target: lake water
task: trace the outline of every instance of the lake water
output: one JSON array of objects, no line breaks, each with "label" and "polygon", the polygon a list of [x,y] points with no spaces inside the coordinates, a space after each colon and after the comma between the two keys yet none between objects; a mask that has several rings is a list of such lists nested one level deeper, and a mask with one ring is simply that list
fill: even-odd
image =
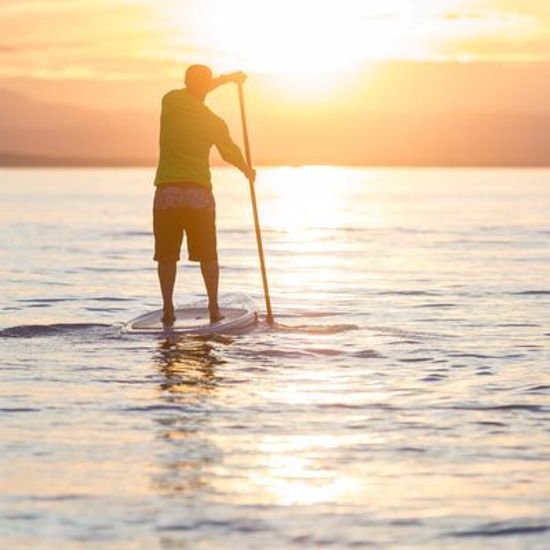
[{"label": "lake water", "polygon": [[[260,326],[249,334],[168,341],[156,337],[120,336],[119,324],[160,304],[151,247],[152,169],[0,170],[0,228],[2,299],[0,307],[0,537],[2,548],[260,549],[347,548],[500,548],[545,549],[550,547],[550,170],[400,170],[305,167],[260,169],[257,187],[274,311],[279,327]],[[222,293],[227,299],[243,291],[263,306],[247,184],[234,169],[215,169]],[[204,296],[198,267],[182,261],[176,292],[180,305]]]}]

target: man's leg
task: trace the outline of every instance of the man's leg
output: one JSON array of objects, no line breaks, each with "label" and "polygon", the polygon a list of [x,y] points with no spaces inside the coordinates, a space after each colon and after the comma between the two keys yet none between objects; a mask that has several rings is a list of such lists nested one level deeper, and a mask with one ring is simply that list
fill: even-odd
[{"label": "man's leg", "polygon": [[211,260],[204,260],[200,262],[201,270],[208,296],[210,318],[210,322],[213,323],[221,320],[223,317],[220,312],[218,301],[219,268],[217,259]]},{"label": "man's leg", "polygon": [[173,325],[175,318],[174,314],[173,295],[177,269],[177,262],[173,260],[159,260],[157,270],[163,301],[163,323],[166,325]]}]

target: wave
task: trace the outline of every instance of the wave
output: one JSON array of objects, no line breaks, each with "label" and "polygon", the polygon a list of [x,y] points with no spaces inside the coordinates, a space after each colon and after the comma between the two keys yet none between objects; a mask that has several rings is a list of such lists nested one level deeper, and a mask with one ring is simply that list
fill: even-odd
[{"label": "wave", "polygon": [[113,328],[113,325],[92,323],[56,323],[58,324],[40,325],[21,325],[5,328],[0,330],[0,337],[5,338],[32,338],[64,335],[79,332],[91,331],[92,330]]},{"label": "wave", "polygon": [[541,325],[533,323],[499,323],[501,324],[497,324],[494,326],[501,328],[536,328],[541,326]]},{"label": "wave", "polygon": [[514,292],[510,294],[517,296],[533,296],[546,295],[550,296],[550,290],[526,290],[524,291]]},{"label": "wave", "polygon": [[302,333],[313,334],[335,334],[349,331],[358,330],[360,327],[354,324],[345,324],[323,325],[287,325],[276,322],[271,328],[274,330],[282,332]]},{"label": "wave", "polygon": [[457,358],[468,358],[489,359],[494,359],[498,358],[495,356],[483,354],[471,352],[453,352],[455,353],[450,353],[446,354],[450,357]]},{"label": "wave", "polygon": [[459,410],[482,411],[517,411],[540,412],[545,412],[546,408],[542,405],[528,404],[516,403],[518,404],[494,405],[493,406],[489,405],[485,406],[481,405],[478,406],[474,405],[468,406],[470,405],[447,407],[453,409]]},{"label": "wave", "polygon": [[542,384],[544,385],[538,385],[530,386],[524,389],[523,392],[526,393],[530,393],[543,394],[550,393],[550,385],[546,385]]},{"label": "wave", "polygon": [[[394,327],[390,327],[371,325],[367,325],[360,327],[363,329],[369,330],[373,332],[381,333],[403,338],[409,338],[413,340],[425,338],[454,338],[457,336],[449,334],[429,332],[425,331],[411,331]],[[415,341],[410,343],[416,343]]]},{"label": "wave", "polygon": [[416,290],[400,290],[402,291],[394,290],[390,291],[384,291],[375,293],[382,296],[440,296],[440,293],[432,291]]},{"label": "wave", "polygon": [[419,308],[448,308],[457,307],[457,304],[451,303],[427,303],[423,304],[419,304],[412,307]]},{"label": "wave", "polygon": [[487,537],[512,536],[534,534],[544,533],[550,530],[550,525],[524,525],[510,526],[500,523],[491,523],[476,529],[451,533],[451,536],[460,537]]},{"label": "wave", "polygon": [[[272,326],[265,324],[265,328],[285,332],[290,332],[314,334],[335,334],[343,332],[358,330],[367,330],[384,334],[405,338],[410,338],[419,339],[426,338],[453,338],[453,335],[420,331],[410,331],[398,328],[372,325],[360,325],[348,323],[344,323],[325,325],[308,325],[302,324],[292,325],[276,321]],[[283,317],[299,318],[302,317],[320,317],[329,316],[329,314],[322,312],[306,312],[305,315],[278,316]]]},{"label": "wave", "polygon": [[22,298],[17,300],[17,302],[24,303],[43,303],[47,304],[52,303],[57,303],[69,301],[76,301],[80,299],[74,298],[66,297],[68,298]]},{"label": "wave", "polygon": [[0,413],[5,414],[11,413],[11,414],[15,413],[36,412],[40,412],[41,410],[42,409],[34,408],[22,408],[24,407],[17,408],[13,407],[11,408],[0,408]]},{"label": "wave", "polygon": [[327,311],[311,310],[301,311],[300,309],[299,313],[295,314],[291,313],[287,314],[277,314],[277,318],[292,318],[297,319],[295,318],[309,317],[313,318],[318,317],[333,317],[339,314],[333,311]]},{"label": "wave", "polygon": [[121,302],[134,301],[134,299],[125,297],[113,296],[97,296],[95,297],[88,297],[84,298],[72,297],[65,297],[43,298],[22,298],[17,300],[17,302],[22,303],[39,303],[50,304],[77,301],[85,302],[89,301],[96,302]]}]

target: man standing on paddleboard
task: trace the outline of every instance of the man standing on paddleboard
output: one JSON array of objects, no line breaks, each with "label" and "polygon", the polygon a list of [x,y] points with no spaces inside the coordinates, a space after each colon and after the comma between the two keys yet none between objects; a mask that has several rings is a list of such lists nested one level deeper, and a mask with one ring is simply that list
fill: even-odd
[{"label": "man standing on paddleboard", "polygon": [[155,259],[158,263],[158,275],[163,301],[163,322],[167,327],[175,322],[173,292],[184,232],[186,236],[189,261],[199,261],[208,297],[211,324],[222,319],[218,303],[219,269],[217,251],[214,201],[209,164],[209,153],[212,146],[216,147],[224,160],[241,170],[248,179],[254,181],[256,172],[248,167],[240,149],[232,140],[226,123],[203,104],[207,94],[224,83],[243,83],[246,77],[244,73],[238,72],[214,78],[209,67],[202,65],[191,65],[185,73],[185,88],[170,91],[162,99],[160,134],[160,152],[155,181],[156,189],[153,210],[153,223],[155,243]]}]

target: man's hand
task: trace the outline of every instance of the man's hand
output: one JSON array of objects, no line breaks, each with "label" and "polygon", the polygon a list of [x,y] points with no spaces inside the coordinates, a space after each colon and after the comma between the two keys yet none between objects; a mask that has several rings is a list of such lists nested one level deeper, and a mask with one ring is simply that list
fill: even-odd
[{"label": "man's hand", "polygon": [[223,76],[227,79],[227,82],[232,82],[238,84],[243,84],[247,77],[247,75],[242,71],[237,71]]},{"label": "man's hand", "polygon": [[254,183],[256,179],[256,170],[251,168],[249,168],[247,167],[243,172],[246,178],[252,183]]},{"label": "man's hand", "polygon": [[237,72],[221,75],[217,77],[212,79],[210,91],[211,91],[224,84],[232,82],[238,84],[243,84],[247,77],[245,73],[241,71],[237,71]]}]

